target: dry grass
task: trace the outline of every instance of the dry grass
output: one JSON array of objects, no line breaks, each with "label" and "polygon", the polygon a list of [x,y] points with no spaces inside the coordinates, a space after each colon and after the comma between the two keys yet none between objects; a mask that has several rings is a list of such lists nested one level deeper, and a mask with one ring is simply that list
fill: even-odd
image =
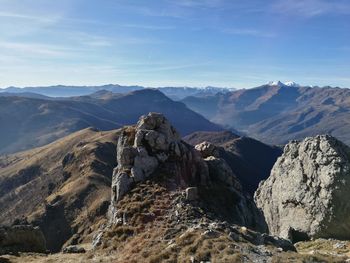
[{"label": "dry grass", "polygon": [[[65,242],[73,240],[68,240],[73,234],[77,234],[74,242],[83,242],[91,239],[91,233],[96,230],[103,223],[110,199],[110,188],[112,171],[116,164],[116,145],[120,131],[99,132],[92,129],[86,129],[70,135],[46,146],[0,158],[0,189],[7,186],[6,194],[0,196],[0,207],[4,208],[0,216],[0,224],[9,224],[16,218],[26,217],[30,221],[42,227],[47,238],[49,246],[54,246],[56,250]],[[60,231],[67,234],[59,241],[55,240],[56,233],[51,231]],[[35,173],[30,174],[30,180],[25,181],[29,174],[22,171],[30,171],[29,167],[39,167]],[[51,221],[47,208],[51,208],[51,218],[63,218],[59,222]],[[9,191],[8,185],[12,186]],[[54,229],[53,224],[58,229]]]}]

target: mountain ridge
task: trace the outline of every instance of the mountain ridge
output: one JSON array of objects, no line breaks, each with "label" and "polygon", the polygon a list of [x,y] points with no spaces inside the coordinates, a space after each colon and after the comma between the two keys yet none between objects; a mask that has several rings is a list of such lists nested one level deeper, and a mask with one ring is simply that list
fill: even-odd
[{"label": "mountain ridge", "polygon": [[350,119],[350,89],[345,88],[315,87],[308,87],[304,86],[296,87],[291,87],[266,84],[252,89],[239,90],[228,93],[224,95],[218,94],[204,98],[194,97],[189,97],[182,100],[188,107],[206,117],[210,120],[214,122],[230,128],[232,127],[249,136],[270,144],[284,144],[293,139],[301,139],[308,136],[313,136],[319,134],[330,134],[338,138],[348,144],[350,144],[350,123],[346,120]]},{"label": "mountain ridge", "polygon": [[[0,94],[5,92],[12,93],[27,93],[25,92],[34,93],[50,97],[63,97],[82,96],[91,94],[99,91],[104,90],[110,91],[114,93],[126,93],[139,90],[150,89],[152,87],[147,87],[135,85],[128,86],[116,84],[105,84],[107,85],[93,86],[72,86],[62,85],[48,86],[26,87],[21,88],[17,87],[9,87],[0,89]],[[175,100],[179,100],[185,97],[190,96],[202,96],[219,93],[220,92],[227,92],[234,89],[232,88],[214,87],[210,86],[204,87],[172,87],[156,87],[151,89],[157,89],[161,91],[167,96]]]},{"label": "mountain ridge", "polygon": [[162,112],[179,127],[180,132],[184,135],[186,135],[197,130],[218,130],[223,129],[217,125],[210,122],[200,115],[187,108],[183,103],[174,101],[165,96],[162,92],[152,89],[145,89],[125,94],[108,94],[88,96],[54,99],[31,98],[15,96],[5,97],[0,96],[0,109],[2,114],[0,118],[0,124],[2,128],[0,131],[0,153],[8,153],[28,149],[46,144],[71,133],[78,130],[89,127],[94,127],[101,130],[110,130],[118,128],[122,126],[134,123],[140,115],[154,111],[158,111]]}]

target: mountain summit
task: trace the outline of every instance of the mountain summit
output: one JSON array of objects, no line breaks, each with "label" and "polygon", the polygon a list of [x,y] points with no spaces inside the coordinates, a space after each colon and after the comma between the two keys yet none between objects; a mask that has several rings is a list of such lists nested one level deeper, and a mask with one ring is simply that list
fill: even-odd
[{"label": "mountain summit", "polygon": [[297,82],[289,81],[285,82],[277,81],[271,81],[267,83],[268,86],[272,86],[285,87],[285,86],[290,87],[300,87],[302,86],[296,83]]}]

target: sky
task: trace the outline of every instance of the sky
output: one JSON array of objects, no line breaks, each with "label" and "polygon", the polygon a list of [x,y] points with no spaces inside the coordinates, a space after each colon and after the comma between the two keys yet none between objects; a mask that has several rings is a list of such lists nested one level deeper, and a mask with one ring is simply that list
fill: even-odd
[{"label": "sky", "polygon": [[73,85],[99,85],[111,83],[125,85],[141,85],[149,87],[168,86],[194,86],[199,87],[210,86],[244,88],[254,87],[273,80],[292,81],[306,85],[330,85],[350,88],[350,0],[153,0],[0,0],[0,87],[14,86]]}]

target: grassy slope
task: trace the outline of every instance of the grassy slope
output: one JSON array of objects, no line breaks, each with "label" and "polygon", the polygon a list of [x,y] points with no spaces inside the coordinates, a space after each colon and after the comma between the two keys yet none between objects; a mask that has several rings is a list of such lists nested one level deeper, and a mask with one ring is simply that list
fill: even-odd
[{"label": "grassy slope", "polygon": [[116,147],[118,131],[100,132],[90,129],[84,129],[46,146],[8,156],[0,157],[0,211],[0,224],[8,224],[16,218],[25,218],[41,226],[48,241],[49,248],[53,250],[59,249],[61,245],[73,236],[76,242],[83,231],[91,231],[88,226],[103,216],[107,209],[110,198],[110,189],[112,170],[116,165]]}]

